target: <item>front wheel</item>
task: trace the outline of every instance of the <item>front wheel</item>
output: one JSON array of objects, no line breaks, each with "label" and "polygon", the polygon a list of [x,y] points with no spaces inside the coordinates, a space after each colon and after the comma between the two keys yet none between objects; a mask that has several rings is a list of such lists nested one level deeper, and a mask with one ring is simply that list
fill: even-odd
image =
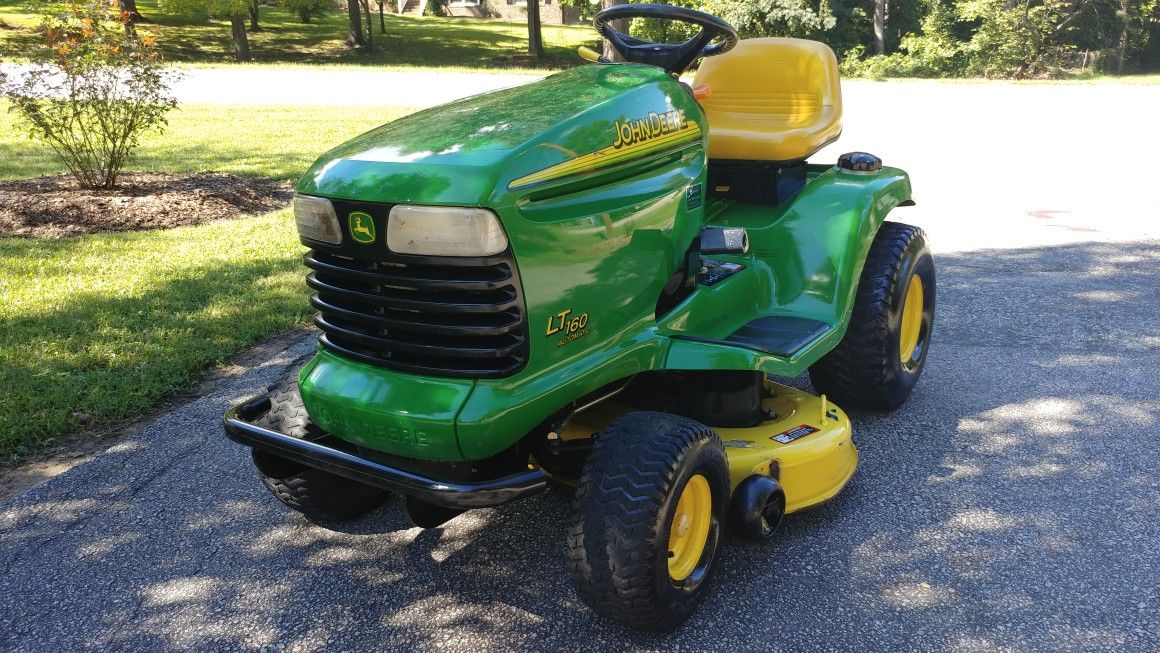
[{"label": "front wheel", "polygon": [[909,397],[922,371],[930,348],[935,302],[935,267],[923,231],[918,227],[886,221],[881,226],[872,244],[862,272],[848,329],[840,344],[809,369],[811,381],[817,390],[842,406],[885,410],[898,407]]},{"label": "front wheel", "polygon": [[572,575],[580,596],[595,612],[631,628],[660,631],[672,630],[689,616],[706,593],[723,530],[729,491],[729,475],[723,446],[713,430],[691,419],[659,412],[633,412],[622,417],[597,436],[578,483],[568,535],[568,552]]},{"label": "front wheel", "polygon": [[[334,522],[354,519],[372,511],[387,499],[389,493],[384,490],[294,462],[271,453],[254,449],[252,455],[254,464],[264,485],[275,498],[288,507],[301,513],[312,521]],[[290,371],[269,389],[271,409],[254,423],[259,426],[298,438],[314,438],[322,433],[307,414],[297,387],[297,365],[293,365]]]}]

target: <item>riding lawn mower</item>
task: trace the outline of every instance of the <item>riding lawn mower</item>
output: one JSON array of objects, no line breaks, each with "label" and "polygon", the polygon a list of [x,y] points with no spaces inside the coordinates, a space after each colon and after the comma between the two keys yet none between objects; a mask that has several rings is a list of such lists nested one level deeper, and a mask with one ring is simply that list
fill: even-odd
[{"label": "riding lawn mower", "polygon": [[[740,39],[729,23],[677,5],[626,4],[600,11],[594,25],[624,59],[614,64],[583,48],[588,63],[526,85],[479,95],[409,115],[325,152],[299,182],[293,204],[320,335],[316,352],[263,395],[231,407],[224,420],[228,437],[249,447],[262,483],[284,504],[321,523],[362,517],[392,494],[404,496],[408,516],[419,527],[435,528],[467,510],[502,505],[558,486],[573,494],[565,554],[579,595],[595,612],[633,628],[668,631],[681,623],[704,597],[725,534],[759,540],[773,539],[783,516],[827,502],[847,485],[859,461],[846,408],[893,409],[909,398],[929,352],[935,297],[934,263],[921,229],[884,219],[891,210],[913,204],[908,175],[867,153],[851,152],[826,165],[806,161],[841,133],[842,100],[835,56],[823,43],[787,38]],[[620,32],[613,26],[633,17],[683,22],[699,31],[681,44],[656,44]],[[816,395],[788,384],[807,371]],[[691,85],[679,77],[701,60]]]}]

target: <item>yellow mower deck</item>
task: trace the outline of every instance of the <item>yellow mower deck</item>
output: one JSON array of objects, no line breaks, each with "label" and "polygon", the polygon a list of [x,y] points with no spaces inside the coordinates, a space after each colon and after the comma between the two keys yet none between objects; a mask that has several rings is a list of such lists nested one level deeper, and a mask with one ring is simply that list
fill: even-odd
[{"label": "yellow mower deck", "polygon": [[[844,411],[825,399],[782,384],[766,382],[768,396],[762,406],[775,415],[772,419],[750,428],[715,428],[726,448],[732,492],[746,478],[752,475],[771,475],[781,483],[786,495],[786,514],[825,502],[841,491],[856,470],[859,455],[853,443],[850,421]],[[561,435],[564,441],[590,437],[628,409],[615,403],[607,402],[575,416]]]}]

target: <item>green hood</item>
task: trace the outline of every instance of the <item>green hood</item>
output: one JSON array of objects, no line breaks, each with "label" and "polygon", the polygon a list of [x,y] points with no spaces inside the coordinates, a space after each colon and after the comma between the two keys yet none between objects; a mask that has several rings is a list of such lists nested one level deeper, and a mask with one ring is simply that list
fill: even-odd
[{"label": "green hood", "polygon": [[[597,107],[668,78],[661,69],[632,65],[586,65],[563,72],[534,83],[475,96],[407,116],[359,136],[319,157],[297,186],[300,193],[366,201],[480,205],[495,204],[497,191],[507,187],[504,181],[534,171],[536,165],[544,165],[545,156],[522,157],[518,155],[539,143],[576,143],[582,153],[605,143],[611,128],[607,115],[598,120],[589,117]],[[559,147],[562,152],[551,153],[548,158],[565,159],[576,156],[568,147]]]}]

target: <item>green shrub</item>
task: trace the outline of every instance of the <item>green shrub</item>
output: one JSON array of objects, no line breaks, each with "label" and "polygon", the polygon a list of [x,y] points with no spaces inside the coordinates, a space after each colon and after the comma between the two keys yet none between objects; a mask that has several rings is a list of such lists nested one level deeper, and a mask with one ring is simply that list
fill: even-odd
[{"label": "green shrub", "polygon": [[32,66],[3,83],[2,94],[12,102],[10,108],[33,138],[45,141],[83,188],[112,188],[143,133],[166,126],[166,113],[177,105],[168,88],[173,75],[164,70],[151,37],[137,37],[124,14],[114,14],[105,0],[87,0],[65,6],[60,13],[45,13],[42,18],[43,47],[31,53]]},{"label": "green shrub", "polygon": [[322,18],[333,6],[332,0],[282,0],[282,5],[288,9],[296,13],[303,24],[309,24],[312,19]]}]

